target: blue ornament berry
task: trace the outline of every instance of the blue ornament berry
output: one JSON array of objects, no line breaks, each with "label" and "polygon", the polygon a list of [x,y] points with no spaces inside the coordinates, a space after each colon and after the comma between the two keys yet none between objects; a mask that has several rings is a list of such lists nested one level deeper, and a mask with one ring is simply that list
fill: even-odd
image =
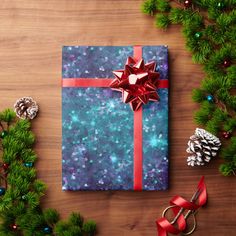
[{"label": "blue ornament berry", "polygon": [[222,2],[218,2],[217,4],[217,8],[220,9],[221,9],[225,8],[225,4]]},{"label": "blue ornament berry", "polygon": [[33,167],[33,162],[26,162],[23,164],[25,167],[30,167],[28,168]]},{"label": "blue ornament berry", "polygon": [[202,35],[202,33],[200,32],[196,32],[194,36],[196,39],[200,39]]},{"label": "blue ornament berry", "polygon": [[208,102],[214,102],[214,97],[211,95],[207,95],[206,98]]},{"label": "blue ornament berry", "polygon": [[4,187],[0,187],[0,196],[3,196],[5,194],[6,190]]},{"label": "blue ornament berry", "polygon": [[46,234],[48,234],[52,233],[52,228],[48,226],[46,226],[43,228],[43,232]]},{"label": "blue ornament berry", "polygon": [[27,198],[27,197],[28,196],[24,195],[20,198],[25,201]]},{"label": "blue ornament berry", "polygon": [[0,136],[2,139],[5,138],[8,133],[7,131],[2,131],[0,135]]}]

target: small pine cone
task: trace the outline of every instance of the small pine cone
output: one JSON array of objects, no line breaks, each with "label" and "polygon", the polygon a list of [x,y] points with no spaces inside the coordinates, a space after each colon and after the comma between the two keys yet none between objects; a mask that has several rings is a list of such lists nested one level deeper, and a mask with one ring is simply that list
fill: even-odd
[{"label": "small pine cone", "polygon": [[37,103],[30,97],[25,97],[18,99],[14,105],[15,111],[17,116],[22,119],[34,119],[38,112],[38,108],[39,110]]},{"label": "small pine cone", "polygon": [[200,165],[204,165],[210,161],[212,157],[215,157],[221,145],[220,139],[203,129],[197,128],[196,128],[195,133],[195,134],[191,136],[189,141],[188,142],[188,147],[186,151],[186,152],[190,154],[187,159],[187,164],[191,166]]}]

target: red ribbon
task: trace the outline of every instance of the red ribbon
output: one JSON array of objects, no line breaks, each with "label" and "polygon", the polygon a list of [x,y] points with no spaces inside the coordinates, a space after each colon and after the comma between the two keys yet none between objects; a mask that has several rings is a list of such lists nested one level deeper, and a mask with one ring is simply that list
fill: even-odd
[{"label": "red ribbon", "polygon": [[[134,190],[142,190],[142,174],[143,176],[142,165],[143,167],[142,158],[143,153],[142,146],[142,107],[139,108],[141,109],[134,111]],[[111,81],[114,79],[112,78],[64,78],[62,80],[62,87],[110,87]],[[140,46],[134,46],[134,57],[137,61],[142,59],[142,47]],[[168,88],[168,80],[158,80],[158,88]]]},{"label": "red ribbon", "polygon": [[[112,78],[99,78],[95,79],[91,78],[63,78],[62,83],[62,87],[110,87],[110,85]],[[158,88],[168,88],[168,80],[159,80],[158,84]]]},{"label": "red ribbon", "polygon": [[[206,204],[207,198],[207,194],[206,187],[204,181],[204,177],[202,177],[199,183],[197,188],[197,192],[199,192],[198,201],[198,203],[192,202],[186,200],[180,196],[174,196],[170,201],[170,205],[175,206],[172,209],[175,217],[178,214],[180,209],[183,208],[187,210],[190,210],[195,211],[199,208]],[[176,235],[182,232],[186,229],[187,224],[183,214],[180,214],[180,215],[177,221],[178,229],[174,226],[164,217],[161,218],[156,221],[157,228],[158,232],[158,236],[167,236],[168,232]]]},{"label": "red ribbon", "polygon": [[142,189],[142,178],[143,168],[142,170],[143,164],[143,159],[142,134],[142,107],[140,107],[140,109],[136,111],[134,111],[134,190],[139,191],[143,190]]}]

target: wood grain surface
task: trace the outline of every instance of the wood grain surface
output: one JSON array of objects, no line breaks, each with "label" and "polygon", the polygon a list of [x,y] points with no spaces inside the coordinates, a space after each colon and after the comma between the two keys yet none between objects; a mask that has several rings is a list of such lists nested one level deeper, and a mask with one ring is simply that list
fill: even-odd
[{"label": "wood grain surface", "polygon": [[[168,204],[169,199],[177,193],[189,199],[194,192],[201,175],[205,175],[209,196],[208,205],[197,213],[198,226],[194,236],[231,236],[236,235],[236,177],[225,178],[220,175],[217,169],[221,161],[218,157],[206,167],[192,169],[186,165],[186,144],[190,135],[194,132],[196,126],[193,121],[193,112],[198,106],[191,101],[191,90],[199,85],[204,75],[200,66],[192,63],[190,54],[186,51],[183,38],[179,27],[171,27],[167,32],[155,28],[153,18],[143,15],[140,11],[141,0],[1,0],[0,11],[0,101],[1,109],[12,107],[16,99],[23,96],[32,96],[40,104],[40,113],[37,119],[33,121],[33,130],[38,138],[35,146],[39,159],[37,163],[38,177],[47,183],[48,187],[46,195],[42,200],[43,206],[57,208],[64,219],[72,211],[79,211],[87,218],[92,218],[97,222],[99,235],[106,236],[147,236],[156,235],[155,219],[161,216],[162,211]],[[136,45],[168,45],[170,54],[170,79],[171,83],[170,92],[170,187],[168,191],[154,192],[62,192],[61,187],[61,90],[60,86],[62,45]]]}]

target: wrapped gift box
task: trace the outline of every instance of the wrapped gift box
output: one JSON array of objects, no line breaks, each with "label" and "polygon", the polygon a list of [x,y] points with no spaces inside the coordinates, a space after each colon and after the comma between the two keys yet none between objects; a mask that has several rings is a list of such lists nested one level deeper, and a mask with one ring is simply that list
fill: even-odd
[{"label": "wrapped gift box", "polygon": [[[106,79],[115,79],[112,71],[124,68],[124,65],[128,57],[134,55],[134,46],[64,46],[62,53],[62,155],[62,186],[63,190],[157,190],[165,190],[168,186],[168,88],[158,88],[159,102],[150,102],[142,106],[142,133],[141,140],[136,140],[140,137],[134,137],[136,127],[134,124],[134,113],[128,104],[122,102],[120,92],[115,91],[108,87],[99,86],[99,81]],[[146,62],[155,61],[157,65],[156,69],[160,74],[160,80],[167,80],[168,74],[168,50],[167,46],[141,46],[142,53],[142,57]],[[138,152],[134,146],[134,142],[141,144],[141,160],[139,160],[139,165],[138,176],[141,187],[136,188],[134,182],[137,174],[137,170],[135,166],[134,152]],[[81,79],[86,82],[81,85],[76,82]],[[93,85],[94,79],[97,85]],[[137,130],[136,135],[140,134]]]}]

